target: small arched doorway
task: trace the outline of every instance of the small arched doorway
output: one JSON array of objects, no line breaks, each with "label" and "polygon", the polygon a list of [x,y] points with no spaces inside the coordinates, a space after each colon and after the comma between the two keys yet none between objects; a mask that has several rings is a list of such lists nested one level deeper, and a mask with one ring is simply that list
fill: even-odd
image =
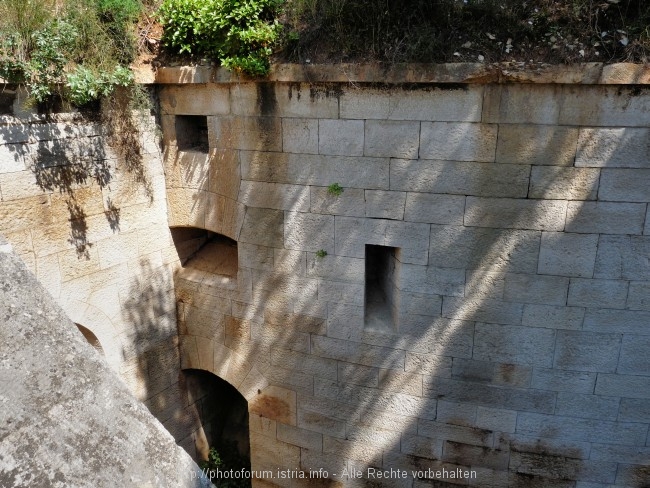
[{"label": "small arched doorway", "polygon": [[[198,415],[200,423],[192,435],[195,444],[197,461],[207,461],[211,453],[217,452],[223,464],[219,469],[224,470],[245,471],[250,472],[250,450],[248,404],[247,400],[230,384],[212,373],[203,370],[185,369],[183,374],[190,404],[195,410]],[[250,480],[236,486],[250,486]]]}]

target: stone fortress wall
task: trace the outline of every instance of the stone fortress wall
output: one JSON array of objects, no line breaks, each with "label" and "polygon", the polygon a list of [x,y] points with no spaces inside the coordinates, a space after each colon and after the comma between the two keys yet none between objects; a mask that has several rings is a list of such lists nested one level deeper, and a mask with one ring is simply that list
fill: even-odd
[{"label": "stone fortress wall", "polygon": [[[647,214],[650,197],[650,94],[645,73],[626,79],[614,68],[605,77],[593,67],[552,80],[531,76],[523,83],[441,70],[426,78],[417,69],[397,76],[310,70],[277,74],[271,82],[243,82],[199,70],[166,69],[158,76],[164,156],[148,141],[143,141],[152,192],[143,192],[126,167],[111,166],[110,152],[82,160],[106,161],[110,184],[92,175],[65,190],[45,185],[38,175],[75,167],[74,157],[47,164],[40,155],[63,139],[73,126],[79,133],[70,147],[88,148],[103,137],[96,126],[26,122],[6,118],[0,155],[0,228],[74,321],[95,332],[115,368],[189,451],[205,442],[195,406],[182,392],[177,367],[210,370],[236,387],[249,402],[252,469],[326,470],[339,476],[324,485],[366,486],[363,480],[342,480],[343,469],[473,469],[478,478],[462,482],[477,486],[641,487],[650,480],[650,359],[650,225]],[[256,482],[260,486],[314,486],[314,481],[272,479]],[[385,486],[429,486],[431,481],[409,478],[384,481]],[[84,209],[86,246],[79,246],[79,218],[72,218],[75,205]],[[212,232],[236,241],[214,241]],[[337,183],[344,189],[340,194],[327,188]]]}]

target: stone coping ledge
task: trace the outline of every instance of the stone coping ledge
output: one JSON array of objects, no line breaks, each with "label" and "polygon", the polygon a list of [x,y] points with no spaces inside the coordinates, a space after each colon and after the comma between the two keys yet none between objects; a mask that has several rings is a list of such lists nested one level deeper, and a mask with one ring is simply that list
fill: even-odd
[{"label": "stone coping ledge", "polygon": [[612,85],[650,85],[650,64],[621,63],[608,65],[601,63],[586,63],[574,65],[529,65],[522,63],[483,64],[479,63],[451,63],[447,64],[399,64],[388,66],[373,64],[339,64],[335,65],[299,64],[277,64],[272,66],[270,74],[263,78],[252,78],[233,73],[221,67],[201,66],[161,67],[154,71],[145,68],[136,70],[136,81],[146,84],[190,84],[256,82],[354,83],[384,83],[388,84],[409,83],[461,83],[466,84],[513,83]]}]

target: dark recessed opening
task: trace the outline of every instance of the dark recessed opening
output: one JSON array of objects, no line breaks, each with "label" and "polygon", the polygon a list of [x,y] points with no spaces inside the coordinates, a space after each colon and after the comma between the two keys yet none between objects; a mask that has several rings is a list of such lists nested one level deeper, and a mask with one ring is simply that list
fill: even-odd
[{"label": "dark recessed opening", "polygon": [[375,245],[366,245],[365,264],[365,324],[367,328],[386,330],[392,330],[397,326],[395,305],[397,290],[394,283],[395,257],[395,248]]},{"label": "dark recessed opening", "polygon": [[184,268],[189,268],[229,277],[236,277],[238,270],[238,253],[237,242],[223,235],[202,229],[187,227],[176,227],[170,229],[177,252]]},{"label": "dark recessed opening", "polygon": [[[195,407],[201,424],[202,432],[197,431],[193,435],[196,441],[196,456],[198,460],[206,460],[210,448],[215,449],[223,461],[222,471],[232,469],[238,471],[242,469],[250,470],[250,450],[248,402],[232,385],[211,373],[199,370],[184,370],[183,374],[191,404]],[[232,486],[251,486],[249,485],[237,484]]]},{"label": "dark recessed opening", "polygon": [[209,147],[208,136],[207,116],[193,115],[177,115],[175,119],[176,139],[179,150],[186,151],[191,150],[195,151],[208,152]]},{"label": "dark recessed opening", "polygon": [[15,100],[16,96],[16,92],[12,90],[2,90],[0,93],[0,115],[9,115],[13,114],[13,104]]},{"label": "dark recessed opening", "polygon": [[100,342],[94,333],[85,327],[79,324],[75,324],[86,340],[89,344],[103,356],[104,356],[104,352]]}]

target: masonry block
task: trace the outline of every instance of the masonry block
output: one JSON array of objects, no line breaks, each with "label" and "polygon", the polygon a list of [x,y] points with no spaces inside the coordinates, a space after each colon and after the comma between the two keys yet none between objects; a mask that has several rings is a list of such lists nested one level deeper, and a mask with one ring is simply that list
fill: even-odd
[{"label": "masonry block", "polygon": [[343,183],[344,188],[388,189],[389,181],[389,160],[381,158],[368,158],[314,155],[306,155],[260,152],[241,152],[242,177],[248,180],[321,186],[326,187],[334,183]]},{"label": "masonry block", "polygon": [[512,454],[510,462],[510,469],[520,473],[539,476],[547,481],[559,479],[568,480],[582,480],[606,483],[610,483],[614,481],[616,463],[598,462],[585,460],[571,459],[540,454],[524,453],[516,452]]},{"label": "masonry block", "polygon": [[[452,320],[441,317],[429,317],[410,314],[400,317],[400,332],[411,335],[416,338],[410,346],[410,351],[429,353],[441,356],[452,356],[456,358],[471,358],[473,345],[474,327],[474,322],[462,320]],[[389,336],[386,345],[394,343],[394,338]]]},{"label": "masonry block", "polygon": [[422,222],[438,224],[462,225],[465,205],[465,197],[458,195],[444,195],[425,193],[408,192],[406,196],[404,216],[404,220],[415,222]]},{"label": "masonry block", "polygon": [[25,155],[25,151],[22,144],[7,144],[5,145],[0,145],[0,174],[7,173],[11,173],[26,170]]},{"label": "masonry block", "polygon": [[628,296],[626,304],[626,308],[634,310],[643,310],[650,311],[650,283],[644,282],[630,282],[628,292]]},{"label": "masonry block", "polygon": [[464,224],[468,226],[538,230],[559,231],[564,230],[567,202],[562,201],[541,201],[517,199],[485,198],[467,197],[464,220]]},{"label": "masonry block", "polygon": [[628,291],[628,281],[618,280],[584,279],[573,278],[570,285],[567,303],[570,306],[578,306],[600,308],[617,308],[621,309],[625,308]]},{"label": "masonry block", "polygon": [[458,161],[495,162],[495,157],[497,134],[497,126],[484,124],[470,124],[446,122],[422,122],[419,158],[426,159]]},{"label": "masonry block", "polygon": [[525,388],[529,387],[533,368],[531,366],[518,364],[483,361],[453,357],[452,377],[458,380],[462,380],[474,383],[480,383]]},{"label": "masonry block", "polygon": [[557,368],[575,371],[604,372],[616,372],[621,344],[621,336],[617,334],[605,334],[590,332],[559,330],[557,334],[557,343],[553,365]]},{"label": "masonry block", "polygon": [[578,200],[595,200],[597,195],[600,170],[591,168],[572,168],[548,166],[533,166],[531,172],[530,181],[529,198],[543,199]]},{"label": "masonry block", "polygon": [[233,200],[237,200],[241,178],[241,174],[238,151],[228,150],[219,150],[215,149],[210,152],[209,157],[210,168],[209,169],[208,190],[212,192],[229,198]]},{"label": "masonry block", "polygon": [[[650,359],[646,353],[647,348],[650,344],[650,336],[636,336],[627,334],[623,336],[618,367],[617,366],[616,372],[624,374],[628,374],[650,376]],[[650,418],[646,420],[650,421]]]},{"label": "masonry block", "polygon": [[598,244],[598,253],[596,258],[594,276],[595,278],[638,280],[650,280],[650,237],[632,236],[615,236],[601,235]]},{"label": "masonry block", "polygon": [[425,224],[402,222],[379,219],[366,219],[347,217],[336,217],[336,255],[365,258],[365,244],[380,245],[401,248],[397,256],[398,261],[405,263],[426,264],[429,244],[429,226]]},{"label": "masonry block", "polygon": [[231,85],[231,93],[232,113],[240,115],[255,115],[260,114],[281,117],[338,118],[338,94],[325,85],[298,83],[238,83]]},{"label": "masonry block", "polygon": [[552,166],[572,166],[575,158],[579,129],[575,128],[539,125],[534,126],[528,125],[504,125],[499,125],[496,159],[496,163],[515,164],[531,164],[537,166],[547,165]]},{"label": "masonry block", "polygon": [[406,192],[375,190],[365,190],[366,216],[372,218],[381,218],[399,220],[404,219],[404,213],[406,197]]},{"label": "masonry block", "polygon": [[467,269],[482,269],[490,271],[507,271],[525,273],[536,273],[541,233],[537,231],[519,230],[509,231],[498,229],[432,225],[431,230],[429,256],[429,266],[448,267]]},{"label": "masonry block", "polygon": [[[345,303],[353,300],[350,296],[348,300],[332,303],[328,307],[327,332],[328,337],[332,337],[337,338],[356,341],[360,340],[362,331],[364,324],[364,307],[360,300],[356,298],[355,303]],[[320,299],[326,299],[325,297]]]},{"label": "masonry block", "polygon": [[628,398],[621,398],[618,416],[618,419],[622,421],[637,422],[647,422],[650,417],[650,403],[646,399]]},{"label": "masonry block", "polygon": [[362,156],[364,151],[364,120],[327,119],[320,119],[318,122],[318,154],[331,155],[358,156]]},{"label": "masonry block", "polygon": [[283,151],[288,153],[309,154],[318,154],[319,136],[318,120],[307,118],[283,118],[282,123]]},{"label": "masonry block", "polygon": [[448,318],[466,320],[471,320],[496,324],[511,324],[516,325],[520,324],[523,311],[523,304],[501,301],[492,299],[476,300],[472,300],[456,297],[444,297],[443,302],[442,315]]},{"label": "masonry block", "polygon": [[390,112],[390,94],[388,90],[374,89],[357,89],[353,87],[348,87],[342,94],[340,98],[340,117],[347,119],[387,119]]},{"label": "masonry block", "polygon": [[489,197],[493,196],[518,198],[526,196],[528,189],[529,166],[489,164],[470,162],[458,162],[423,160],[392,160],[390,166],[390,186],[392,190],[412,191],[447,194],[469,195]]},{"label": "masonry block", "polygon": [[594,274],[598,236],[591,234],[577,234],[550,232],[543,232],[541,239],[538,273],[575,277],[590,277]]},{"label": "masonry block", "polygon": [[208,118],[208,125],[210,148],[225,149],[237,149],[261,151],[282,151],[282,127],[280,118],[266,117],[213,116]]},{"label": "masonry block", "polygon": [[405,352],[391,348],[374,346],[337,339],[319,336],[312,336],[312,354],[321,357],[327,358],[364,365],[392,369],[404,370]]},{"label": "masonry block", "polygon": [[650,130],[643,128],[581,128],[579,137],[575,165],[579,167],[638,168],[650,168],[650,146],[647,141],[650,136]]},{"label": "masonry block", "polygon": [[522,320],[522,325],[533,327],[543,327],[559,329],[577,330],[582,328],[585,313],[585,309],[581,307],[574,307],[547,305],[525,304]]},{"label": "masonry block", "polygon": [[[626,445],[643,445],[647,425],[640,424],[568,417],[548,415],[533,413],[522,413],[518,415],[517,432],[526,435],[541,437],[551,437],[569,439],[579,441],[606,443]],[[548,436],[551,431],[554,435]]]},{"label": "masonry block", "polygon": [[555,369],[539,368],[534,368],[531,383],[531,387],[537,389],[555,391],[561,391],[590,394],[594,393],[594,386],[596,382],[596,373],[569,371],[564,371]]},{"label": "masonry block", "polygon": [[408,372],[422,374],[428,376],[437,376],[450,378],[451,376],[452,359],[449,357],[440,356],[429,354],[421,354],[407,353],[406,356],[405,371]]},{"label": "masonry block", "polygon": [[389,157],[417,159],[420,142],[420,122],[394,121],[381,121],[367,120],[365,126],[364,155],[376,157]]},{"label": "masonry block", "polygon": [[650,123],[650,101],[647,96],[635,96],[633,86],[624,87],[601,85],[585,90],[578,86],[563,85],[561,95],[557,101],[562,108],[558,123],[565,125],[603,127],[648,127]]},{"label": "masonry block", "polygon": [[348,216],[364,217],[366,213],[365,206],[365,190],[354,188],[347,188],[339,195],[334,195],[330,193],[326,187],[311,186],[310,192],[311,211],[315,213],[324,214]]},{"label": "masonry block", "polygon": [[[560,87],[551,85],[508,84],[499,86],[500,100],[498,112],[485,114],[483,120],[489,122],[504,124],[529,124],[558,125],[560,110],[561,104],[559,100]],[[559,124],[560,125],[574,125],[572,124]]]},{"label": "masonry block", "polygon": [[284,246],[288,249],[304,250],[316,252],[320,250],[324,250],[329,253],[334,253],[334,217],[330,216],[304,213],[294,212],[287,212],[284,225]]},{"label": "masonry block", "polygon": [[650,183],[650,169],[631,169],[605,168],[601,170],[600,184],[598,195],[598,200],[609,201],[634,202],[648,202],[647,188]]},{"label": "masonry block", "polygon": [[229,90],[227,85],[210,84],[204,85],[193,85],[191,91],[182,86],[165,86],[160,95],[161,110],[166,114],[199,115],[225,115],[230,113],[230,103]]},{"label": "masonry block", "polygon": [[591,394],[582,394],[567,392],[562,392],[558,394],[555,413],[561,416],[610,420],[617,420],[620,399],[616,397],[595,395]]},{"label": "masonry block", "polygon": [[440,398],[444,396],[446,401],[475,404],[481,406],[528,412],[552,413],[555,405],[555,393],[529,389],[506,388],[478,383],[472,384],[472,388],[467,388],[467,382],[440,378],[434,378],[424,384],[424,395],[433,398]]},{"label": "masonry block", "polygon": [[562,305],[566,304],[567,291],[569,287],[569,278],[534,275],[530,274],[513,274],[507,273],[505,277],[504,300],[511,301],[529,303],[538,303],[552,305]]},{"label": "masonry block", "polygon": [[510,363],[541,366],[551,366],[555,342],[555,331],[551,329],[511,326],[477,323],[475,330],[473,358],[479,360],[506,363]]},{"label": "masonry block", "polygon": [[363,259],[340,256],[330,255],[319,257],[314,254],[309,254],[307,265],[307,276],[321,278],[333,281],[354,283],[359,284],[364,284],[365,262]]},{"label": "masonry block", "polygon": [[515,431],[517,414],[515,411],[492,408],[479,406],[477,407],[476,426],[487,430],[511,433]]},{"label": "masonry block", "polygon": [[288,210],[296,212],[308,212],[310,207],[309,188],[304,186],[275,183],[253,182],[245,180],[241,182],[239,201],[247,206],[271,209]]},{"label": "masonry block", "polygon": [[467,382],[440,378],[434,378],[424,384],[425,394],[432,398],[439,398],[443,394],[446,401],[462,403],[470,403],[483,406],[508,410],[520,410],[528,412],[539,412],[552,413],[555,405],[555,394],[551,392],[513,388],[506,388],[476,383],[472,384],[472,388],[467,388]]},{"label": "masonry block", "polygon": [[239,241],[247,243],[279,248],[283,247],[284,241],[284,212],[279,210],[248,208],[245,215],[239,238]]},{"label": "masonry block", "polygon": [[600,202],[569,202],[567,211],[566,226],[566,232],[612,234],[642,234],[645,217],[645,204]]}]

